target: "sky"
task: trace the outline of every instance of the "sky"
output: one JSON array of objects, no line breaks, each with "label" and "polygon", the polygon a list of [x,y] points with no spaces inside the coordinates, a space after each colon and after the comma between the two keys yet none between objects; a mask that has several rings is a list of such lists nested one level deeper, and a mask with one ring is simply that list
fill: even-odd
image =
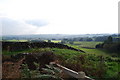
[{"label": "sky", "polygon": [[15,35],[34,34],[91,34],[110,33],[118,33],[118,1],[120,0],[0,0],[0,26],[2,29],[2,35]]}]

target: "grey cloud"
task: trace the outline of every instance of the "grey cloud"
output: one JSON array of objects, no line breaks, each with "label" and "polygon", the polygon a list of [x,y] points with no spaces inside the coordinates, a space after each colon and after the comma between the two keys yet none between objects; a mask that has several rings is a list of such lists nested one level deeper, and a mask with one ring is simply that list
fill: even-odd
[{"label": "grey cloud", "polygon": [[29,20],[27,21],[26,22],[26,23],[36,26],[41,27],[49,24],[48,23],[48,22],[44,20]]},{"label": "grey cloud", "polygon": [[19,21],[8,18],[4,17],[6,18],[0,18],[2,23],[2,34],[5,35],[15,35],[28,34],[34,34],[34,33],[37,29],[37,27],[36,26],[32,26],[28,24],[27,24],[24,22]]}]

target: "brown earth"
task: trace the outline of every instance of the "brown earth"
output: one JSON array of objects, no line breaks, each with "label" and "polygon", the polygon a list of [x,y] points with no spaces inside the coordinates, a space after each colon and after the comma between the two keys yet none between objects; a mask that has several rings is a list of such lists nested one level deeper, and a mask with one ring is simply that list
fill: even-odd
[{"label": "brown earth", "polygon": [[[46,64],[49,64],[49,62],[54,61],[56,59],[54,54],[51,52],[45,52],[41,53],[34,53],[24,54],[22,55],[22,53],[15,55],[17,56],[14,56],[10,57],[12,56],[1,55],[3,56],[2,60],[3,58],[2,65],[2,78],[8,78],[6,79],[11,78],[20,78],[21,77],[21,73],[20,68],[22,68],[21,64],[22,65],[24,63],[26,63],[27,64],[29,69],[31,70],[35,70],[36,68],[35,64],[33,63],[35,62],[39,64],[39,68],[40,70],[44,67],[45,67]],[[20,57],[22,56],[22,58]]]},{"label": "brown earth", "polygon": [[17,62],[5,61],[2,65],[2,78],[20,78],[21,76],[19,67],[20,69],[21,66],[19,65],[21,65],[24,59],[23,57],[22,59],[21,59]]}]

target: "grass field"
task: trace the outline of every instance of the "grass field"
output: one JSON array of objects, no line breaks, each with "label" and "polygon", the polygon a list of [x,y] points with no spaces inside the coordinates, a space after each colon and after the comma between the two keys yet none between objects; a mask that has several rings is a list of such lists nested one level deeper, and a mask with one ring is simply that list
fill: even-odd
[{"label": "grass field", "polygon": [[90,41],[92,42],[82,41],[77,41],[73,43],[75,44],[73,45],[78,45],[80,47],[86,47],[95,48],[96,45],[100,43],[103,43],[101,42],[96,42]]},{"label": "grass field", "polygon": [[61,42],[61,40],[51,40],[51,42],[57,43]]},{"label": "grass field", "polygon": [[[106,59],[107,59],[109,60],[105,61],[105,65],[107,66],[106,69],[106,74],[104,74],[104,77],[111,78],[109,77],[114,77],[112,78],[117,77],[118,77],[118,72],[120,72],[120,68],[119,70],[120,64],[119,65],[117,61],[116,63],[116,60],[120,60],[120,56],[119,58],[116,53],[110,53],[104,50],[96,49],[94,49],[82,48],[85,47],[95,48],[95,45],[103,42],[74,42],[74,44],[67,44],[67,45],[75,48],[80,49],[86,52],[86,54],[88,54],[92,56],[91,58],[95,58],[93,59],[97,58],[94,56],[102,56]],[[116,55],[116,57],[112,57],[112,55]],[[110,58],[112,60],[114,61],[109,61]]]},{"label": "grass field", "polygon": [[27,42],[29,40],[18,40],[12,39],[14,40],[7,40],[5,41],[14,42]]},{"label": "grass field", "polygon": [[[68,44],[67,45],[72,47],[78,49],[82,50],[86,52],[86,54],[94,54],[98,55],[109,56],[108,52],[104,51],[105,50],[93,49],[83,48],[78,45],[74,45]],[[93,44],[93,43],[92,42],[92,44]]]}]

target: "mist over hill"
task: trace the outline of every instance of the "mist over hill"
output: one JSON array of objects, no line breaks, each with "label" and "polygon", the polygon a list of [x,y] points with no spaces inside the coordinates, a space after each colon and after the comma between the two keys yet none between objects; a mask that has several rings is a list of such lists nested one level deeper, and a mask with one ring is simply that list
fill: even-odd
[{"label": "mist over hill", "polygon": [[56,39],[59,40],[57,39],[62,39],[66,38],[70,39],[74,38],[78,38],[81,37],[79,38],[90,37],[88,38],[95,37],[108,36],[118,37],[117,36],[119,35],[117,34],[38,34],[34,35],[36,34],[33,34],[29,35],[4,35],[3,34],[2,39],[8,40],[9,39],[20,39],[18,40],[23,39],[28,39],[26,40],[31,39],[51,39],[49,40],[54,39],[52,40]]}]

